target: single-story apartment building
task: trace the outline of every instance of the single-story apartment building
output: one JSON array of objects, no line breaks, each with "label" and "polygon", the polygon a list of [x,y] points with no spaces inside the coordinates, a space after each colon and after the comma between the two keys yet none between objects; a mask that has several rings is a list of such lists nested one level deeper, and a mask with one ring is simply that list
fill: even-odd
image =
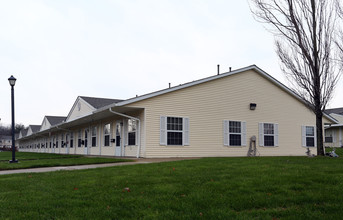
[{"label": "single-story apartment building", "polygon": [[[255,65],[216,75],[125,100],[99,98],[79,96],[65,118],[57,123],[50,123],[46,115],[38,132],[24,134],[18,139],[21,151],[47,152],[69,154],[103,155],[152,158],[157,157],[221,157],[262,155],[260,156],[305,155],[308,148],[313,149],[311,153],[316,154],[316,121],[314,113],[307,107],[304,101],[291,90]],[[337,120],[326,113],[323,118],[323,124],[336,124]]]}]

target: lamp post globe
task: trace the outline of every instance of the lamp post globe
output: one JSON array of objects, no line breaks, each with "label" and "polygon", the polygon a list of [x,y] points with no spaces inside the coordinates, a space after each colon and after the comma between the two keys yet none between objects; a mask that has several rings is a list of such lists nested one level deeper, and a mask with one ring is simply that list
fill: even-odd
[{"label": "lamp post globe", "polygon": [[10,78],[8,78],[8,79],[11,86],[14,86],[16,81],[16,80],[15,76],[14,78],[12,74]]},{"label": "lamp post globe", "polygon": [[15,131],[14,126],[15,128],[14,111],[14,88],[16,80],[17,79],[13,77],[13,75],[12,74],[10,78],[8,78],[10,86],[11,86],[11,100],[12,118],[12,160],[8,161],[11,163],[15,163],[19,162],[15,159]]}]

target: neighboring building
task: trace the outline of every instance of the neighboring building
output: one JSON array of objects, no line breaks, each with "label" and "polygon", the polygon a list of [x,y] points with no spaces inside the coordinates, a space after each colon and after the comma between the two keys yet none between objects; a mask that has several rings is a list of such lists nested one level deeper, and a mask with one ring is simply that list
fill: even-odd
[{"label": "neighboring building", "polygon": [[[48,126],[35,133],[20,138],[20,150],[25,151],[50,152],[69,154],[79,154],[148,157],[211,157],[259,155],[263,156],[306,155],[307,148],[313,149],[312,153],[316,154],[316,121],[314,113],[307,107],[303,100],[285,86],[256,66],[252,65],[247,67],[158,91],[126,100],[94,98],[80,96],[76,100],[65,120],[59,124]],[[330,124],[338,123],[335,119],[326,114],[323,118],[323,123]],[[40,147],[32,149],[33,144]]]},{"label": "neighboring building", "polygon": [[343,108],[333,108],[335,109],[331,109],[325,110],[325,113],[330,115],[330,116],[334,118],[339,122],[336,124],[326,125],[325,128],[325,146],[332,147],[343,147],[343,140],[342,142],[343,136]]},{"label": "neighboring building", "polygon": [[0,150],[9,149],[12,147],[12,136],[10,135],[0,135]]},{"label": "neighboring building", "polygon": [[[12,136],[10,135],[0,135],[0,151],[5,150],[10,150],[12,147]],[[15,142],[15,147],[17,148],[19,146],[17,142]],[[15,134],[15,139],[19,138],[18,137],[18,134]]]}]

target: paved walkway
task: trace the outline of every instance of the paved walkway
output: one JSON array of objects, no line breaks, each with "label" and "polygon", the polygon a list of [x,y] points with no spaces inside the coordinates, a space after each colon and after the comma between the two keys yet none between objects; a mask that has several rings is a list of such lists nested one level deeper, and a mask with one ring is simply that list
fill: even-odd
[{"label": "paved walkway", "polygon": [[131,162],[108,163],[104,164],[91,164],[87,165],[67,166],[50,167],[34,168],[22,169],[10,170],[6,170],[0,171],[0,175],[12,174],[21,173],[34,173],[49,172],[63,170],[72,170],[91,169],[105,167],[119,166],[128,165],[140,164],[155,163],[165,162],[172,161],[182,160],[195,159],[200,159],[198,158],[153,158],[149,159],[143,158],[139,158],[141,159],[135,159],[135,161]]}]

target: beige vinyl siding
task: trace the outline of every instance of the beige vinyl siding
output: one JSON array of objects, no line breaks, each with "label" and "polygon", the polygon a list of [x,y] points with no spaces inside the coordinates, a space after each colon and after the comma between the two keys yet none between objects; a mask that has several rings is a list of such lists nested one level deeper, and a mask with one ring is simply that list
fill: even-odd
[{"label": "beige vinyl siding", "polygon": [[[223,120],[230,120],[245,121],[247,133],[247,146],[249,146],[249,138],[255,134],[257,146],[258,144],[258,125],[260,122],[267,123],[277,123],[279,132],[279,146],[274,148],[268,147],[257,147],[259,154],[263,156],[284,155],[305,155],[306,149],[302,147],[301,125],[308,125],[315,126],[315,116],[304,104],[253,70],[244,72],[172,92],[128,105],[134,107],[145,107],[145,157],[152,157],[227,156],[246,156],[248,151],[248,147],[234,147],[236,148],[225,147],[223,141]],[[189,146],[160,146],[160,116],[164,116],[189,117]],[[257,103],[256,110],[253,111],[249,109],[249,103]]]}]

